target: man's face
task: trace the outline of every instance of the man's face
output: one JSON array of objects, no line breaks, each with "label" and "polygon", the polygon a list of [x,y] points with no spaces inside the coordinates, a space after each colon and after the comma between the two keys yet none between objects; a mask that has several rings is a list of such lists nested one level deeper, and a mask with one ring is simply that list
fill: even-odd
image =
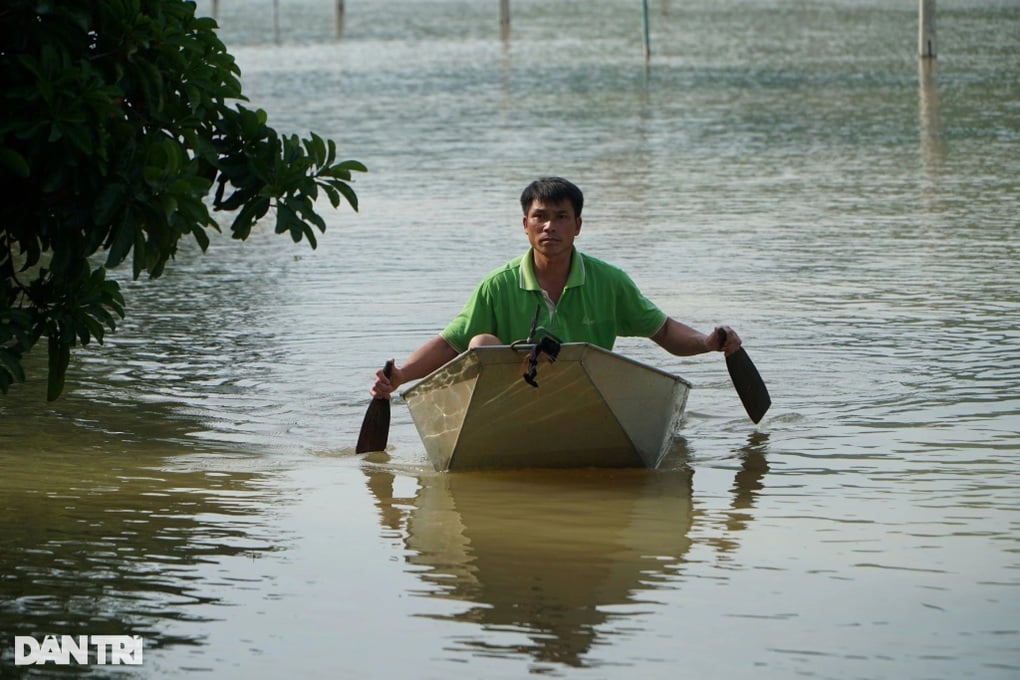
[{"label": "man's face", "polygon": [[574,240],[580,231],[582,222],[580,217],[575,215],[572,203],[568,199],[554,204],[535,199],[523,219],[523,226],[532,247],[536,252],[550,258],[570,253]]}]

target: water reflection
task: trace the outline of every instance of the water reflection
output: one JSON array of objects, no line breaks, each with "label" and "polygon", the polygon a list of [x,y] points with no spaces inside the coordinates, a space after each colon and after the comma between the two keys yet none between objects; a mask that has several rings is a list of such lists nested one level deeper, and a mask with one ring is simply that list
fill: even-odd
[{"label": "water reflection", "polygon": [[919,86],[918,95],[918,106],[921,165],[927,180],[926,194],[937,194],[939,177],[943,171],[944,151],[937,85],[937,64],[935,59],[921,58],[919,62],[918,73]]},{"label": "water reflection", "polygon": [[[593,648],[634,630],[634,617],[647,611],[655,589],[675,586],[692,545],[691,530],[696,521],[710,521],[696,507],[692,493],[692,470],[684,463],[672,463],[659,470],[535,470],[422,474],[412,495],[401,497],[393,491],[399,484],[399,474],[388,468],[384,457],[363,468],[385,533],[401,532],[406,548],[406,560],[421,581],[420,595],[462,605],[423,617],[474,624],[481,629],[455,636],[448,649],[483,656],[524,656],[539,664],[561,664],[574,667],[597,665],[590,657]],[[755,433],[744,452],[743,465],[736,476],[734,507],[748,510],[768,468],[763,459],[767,434]],[[745,512],[724,519],[730,539],[725,546],[711,545],[720,553],[735,548],[732,531],[745,528],[752,516]]]},{"label": "water reflection", "polygon": [[737,540],[732,534],[746,529],[753,518],[752,512],[758,497],[764,488],[763,480],[769,468],[766,458],[767,445],[769,436],[766,432],[755,431],[748,436],[747,444],[740,449],[738,453],[742,465],[735,475],[732,489],[731,511],[727,515],[725,524],[726,532],[719,535],[717,546],[720,553],[729,553],[737,548]]},{"label": "water reflection", "polygon": [[762,481],[769,468],[765,455],[767,450],[769,436],[767,432],[756,431],[749,434],[747,443],[739,452],[741,463],[741,469],[736,473],[733,489],[734,497],[732,503],[732,509],[751,509],[754,505],[757,496],[764,486]]},{"label": "water reflection", "polygon": [[220,456],[214,469],[204,469],[199,455],[183,461],[152,451],[110,450],[92,453],[83,461],[82,452],[37,452],[29,456],[0,452],[0,534],[5,538],[0,557],[0,640],[12,640],[14,635],[141,635],[148,650],[172,644],[201,644],[201,636],[194,623],[209,620],[206,605],[220,602],[219,585],[243,588],[249,571],[242,567],[275,545],[254,524],[252,508],[263,502],[257,472],[225,469],[229,462]]}]

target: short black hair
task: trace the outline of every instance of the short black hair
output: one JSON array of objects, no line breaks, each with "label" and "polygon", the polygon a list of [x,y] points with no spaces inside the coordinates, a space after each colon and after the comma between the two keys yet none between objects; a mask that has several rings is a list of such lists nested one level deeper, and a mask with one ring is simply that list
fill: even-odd
[{"label": "short black hair", "polygon": [[521,204],[523,212],[526,216],[532,204],[536,199],[549,203],[559,203],[568,199],[574,207],[575,217],[580,217],[583,207],[584,200],[582,191],[574,184],[561,177],[542,177],[529,184],[521,194]]}]

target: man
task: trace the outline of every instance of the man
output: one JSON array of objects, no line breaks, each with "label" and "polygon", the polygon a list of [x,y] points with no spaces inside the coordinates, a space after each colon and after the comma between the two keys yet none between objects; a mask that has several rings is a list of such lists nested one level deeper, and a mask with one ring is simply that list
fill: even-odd
[{"label": "man", "polygon": [[486,276],[458,316],[442,332],[412,353],[401,367],[394,365],[388,378],[380,369],[370,394],[377,398],[387,398],[403,383],[422,378],[473,346],[504,345],[527,338],[537,314],[538,324],[564,342],[588,342],[610,350],[618,336],[647,336],[673,355],[688,356],[713,351],[724,351],[728,355],[740,349],[741,339],[730,327],[720,327],[706,335],[669,317],[645,297],[624,271],[577,251],[573,244],[582,227],[583,194],[577,186],[559,177],[545,177],[532,182],[522,193],[523,227],[531,246],[528,252]]}]

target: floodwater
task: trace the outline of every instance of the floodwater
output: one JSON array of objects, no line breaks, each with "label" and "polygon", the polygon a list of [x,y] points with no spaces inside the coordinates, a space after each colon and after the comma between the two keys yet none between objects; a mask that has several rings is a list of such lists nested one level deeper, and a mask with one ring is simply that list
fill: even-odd
[{"label": "floodwater", "polygon": [[[282,132],[326,134],[371,170],[357,181],[361,212],[327,210],[328,229],[316,251],[264,229],[243,244],[217,238],[204,256],[187,244],[160,281],[125,282],[129,316],[104,345],[75,353],[64,398],[45,403],[42,357],[32,360],[33,381],[0,398],[0,672],[3,677],[64,675],[55,667],[13,667],[14,635],[139,635],[145,643],[143,666],[121,669],[146,678],[676,678],[1015,678],[1020,676],[1020,139],[1020,6],[1011,0],[938,3],[938,63],[927,69],[917,59],[917,3],[870,0],[700,0],[650,3],[652,61],[642,59],[640,2],[513,0],[510,36],[500,39],[496,1],[414,0],[348,2],[343,38],[336,41],[332,2],[282,1],[276,30],[270,0],[222,1],[219,20],[250,97]],[[659,306],[700,329],[724,322],[738,329],[771,390],[774,407],[757,428],[747,421],[718,355],[678,359],[642,339],[621,339],[616,350],[689,379],[695,385],[674,451],[660,470],[441,474],[431,471],[404,404],[395,402],[389,451],[363,458],[352,453],[373,372],[392,356],[401,359],[455,315],[479,277],[525,249],[516,196],[531,178],[554,173],[572,178],[587,192],[580,248],[623,266]],[[91,665],[91,678],[111,675],[115,667]]]}]

